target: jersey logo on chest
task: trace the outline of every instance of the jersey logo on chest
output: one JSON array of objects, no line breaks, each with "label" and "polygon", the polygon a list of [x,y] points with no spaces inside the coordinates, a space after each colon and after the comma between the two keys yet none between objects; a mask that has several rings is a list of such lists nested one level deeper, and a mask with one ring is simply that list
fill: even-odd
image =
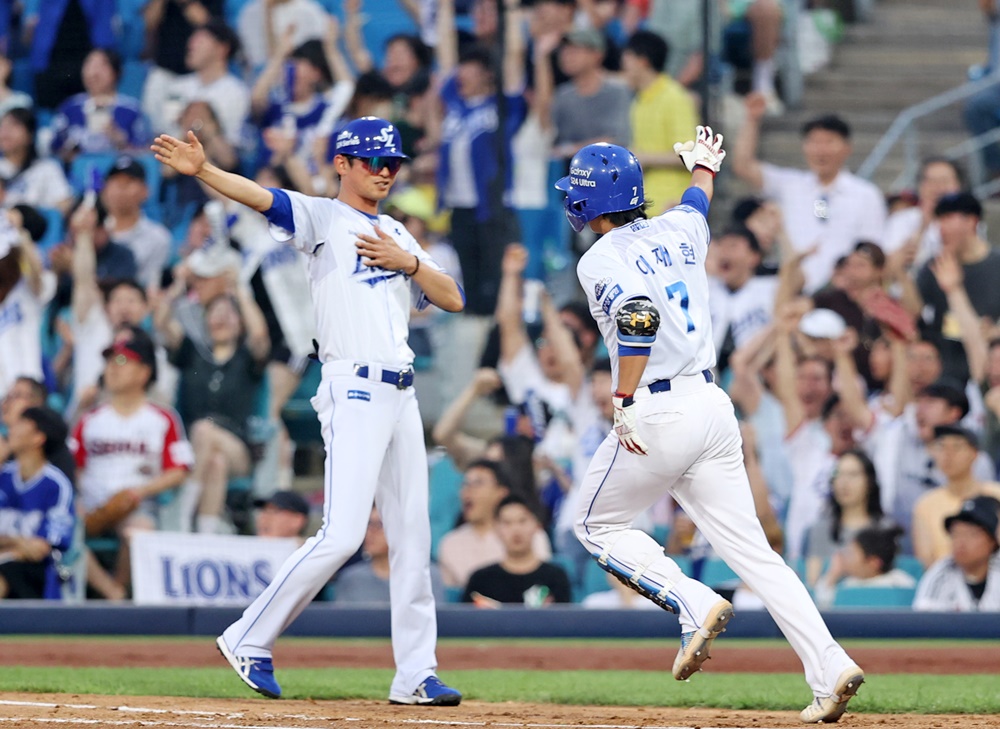
[{"label": "jersey logo on chest", "polygon": [[366,284],[372,288],[379,284],[393,279],[401,275],[401,271],[389,271],[378,266],[372,267],[365,265],[362,256],[358,255],[356,259],[356,265],[351,277],[360,283]]}]

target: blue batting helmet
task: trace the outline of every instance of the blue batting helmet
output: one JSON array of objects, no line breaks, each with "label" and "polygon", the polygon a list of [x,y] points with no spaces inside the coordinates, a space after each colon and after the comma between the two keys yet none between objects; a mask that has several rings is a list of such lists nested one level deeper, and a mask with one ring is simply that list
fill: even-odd
[{"label": "blue batting helmet", "polygon": [[603,214],[630,210],[643,204],[644,196],[642,170],[633,153],[623,147],[606,143],[598,143],[585,146],[579,150],[570,163],[569,175],[557,181],[554,187],[566,193],[564,204],[567,218],[575,231],[580,232],[587,223]]},{"label": "blue batting helmet", "polygon": [[363,158],[381,157],[408,158],[402,151],[402,139],[399,130],[389,121],[376,117],[363,117],[351,121],[339,131],[335,133],[332,140],[333,154],[340,154]]}]

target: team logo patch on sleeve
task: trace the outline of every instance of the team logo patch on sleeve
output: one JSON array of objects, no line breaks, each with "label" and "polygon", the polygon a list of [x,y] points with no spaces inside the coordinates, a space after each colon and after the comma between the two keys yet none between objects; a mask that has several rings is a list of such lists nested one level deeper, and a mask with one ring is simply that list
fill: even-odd
[{"label": "team logo patch on sleeve", "polygon": [[614,302],[622,293],[622,288],[616,284],[608,293],[606,298],[602,306],[603,312],[610,317],[611,308]]},{"label": "team logo patch on sleeve", "polygon": [[347,396],[349,400],[355,399],[357,400],[370,401],[371,397],[369,392],[365,391],[357,390],[348,390]]},{"label": "team logo patch on sleeve", "polygon": [[595,296],[597,301],[600,301],[612,279],[609,277],[605,277],[598,282],[595,286]]}]

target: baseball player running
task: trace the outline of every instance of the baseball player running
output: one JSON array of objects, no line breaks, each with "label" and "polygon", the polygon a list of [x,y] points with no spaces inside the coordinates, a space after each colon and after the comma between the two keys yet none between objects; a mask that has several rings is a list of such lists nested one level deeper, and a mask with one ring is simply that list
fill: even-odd
[{"label": "baseball player running", "polygon": [[306,254],[322,364],[322,381],[312,402],[320,419],[326,452],[323,523],[319,531],[286,561],[268,587],[216,641],[220,651],[246,684],[266,697],[280,698],[281,690],[274,676],[271,650],[278,637],[362,543],[374,501],[383,519],[390,551],[391,623],[396,672],[388,699],[397,704],[458,705],[462,696],[436,677],[436,616],[429,571],[430,538],[427,469],[423,430],[413,387],[412,353],[407,342],[412,283],[422,291],[418,306],[428,301],[450,312],[463,310],[464,292],[424,251],[400,223],[378,212],[379,202],[387,197],[404,158],[399,130],[383,119],[367,117],[352,121],[330,141],[335,145],[334,167],[342,182],[335,200],[264,187],[206,162],[204,149],[194,133],[188,131],[187,142],[162,134],[151,145],[157,159],[183,174],[193,176],[229,198],[265,214],[275,239],[287,241]]},{"label": "baseball player running", "polygon": [[635,157],[623,147],[596,143],[582,148],[572,160],[569,174],[555,185],[566,193],[565,210],[572,227],[579,232],[586,225],[602,236],[579,261],[578,276],[611,355],[614,380],[614,429],[596,451],[582,485],[575,533],[599,564],[648,599],[678,615],[683,635],[672,673],[677,680],[687,680],[709,657],[710,646],[733,616],[732,605],[704,584],[687,577],[652,538],[631,527],[634,518],[668,493],[680,504],[724,560],[763,601],[801,659],[816,700],[799,715],[805,723],[837,721],[865,675],[833,639],[804,586],[771,548],[757,519],[742,456],[741,438],[731,400],[713,381],[715,358],[708,303],[708,284],[704,265],[710,237],[706,218],[718,170],[726,154],[709,127],[697,127],[697,140],[675,147],[693,177],[680,205],[653,219],[647,219],[641,169]]}]

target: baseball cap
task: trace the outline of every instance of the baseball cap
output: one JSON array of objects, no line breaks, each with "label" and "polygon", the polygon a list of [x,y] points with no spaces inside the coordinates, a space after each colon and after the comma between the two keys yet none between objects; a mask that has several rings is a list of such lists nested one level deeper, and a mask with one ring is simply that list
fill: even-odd
[{"label": "baseball cap", "polygon": [[950,530],[954,523],[960,521],[976,525],[983,529],[996,541],[997,529],[1000,524],[1000,501],[994,498],[986,496],[981,496],[964,502],[961,509],[958,513],[946,518],[945,523],[946,530]]},{"label": "baseball cap", "polygon": [[942,378],[924,388],[918,395],[918,397],[934,398],[945,400],[949,406],[959,408],[961,412],[960,418],[964,418],[969,413],[969,401],[962,388],[958,387],[946,378]]},{"label": "baseball cap", "polygon": [[139,162],[133,158],[127,155],[122,155],[116,159],[114,163],[106,174],[106,180],[110,180],[114,176],[120,174],[128,176],[134,179],[146,182],[146,172],[144,166]]},{"label": "baseball cap", "polygon": [[269,505],[273,506],[278,509],[301,514],[305,516],[309,516],[309,505],[302,495],[293,491],[286,490],[284,491],[277,491],[268,498],[256,499],[253,503],[256,508],[262,508]]},{"label": "baseball cap", "polygon": [[947,195],[939,199],[934,211],[935,217],[940,217],[952,213],[959,213],[974,216],[978,218],[982,218],[982,206],[979,200],[970,192],[960,192]]},{"label": "baseball cap", "polygon": [[972,447],[978,450],[979,446],[979,441],[977,436],[973,431],[958,424],[949,424],[947,425],[939,425],[934,427],[933,434],[935,440],[943,437],[954,436],[962,438]]},{"label": "baseball cap", "polygon": [[68,429],[62,417],[55,411],[47,407],[29,407],[23,411],[22,417],[32,421],[38,431],[45,435],[46,440],[43,449],[47,457],[56,451],[60,445],[64,444],[68,436]]},{"label": "baseball cap", "polygon": [[239,269],[242,264],[242,259],[239,253],[228,246],[220,245],[214,245],[195,250],[187,257],[186,261],[189,268],[194,275],[203,278],[213,278],[221,275],[231,268]]},{"label": "baseball cap", "polygon": [[820,308],[809,311],[802,318],[799,325],[799,330],[807,336],[818,339],[836,339],[843,335],[846,330],[846,323],[840,315],[829,309]]},{"label": "baseball cap", "polygon": [[590,28],[574,29],[564,36],[564,42],[567,44],[602,52],[606,52],[606,42],[604,36],[597,30]]},{"label": "baseball cap", "polygon": [[152,372],[150,382],[156,380],[156,355],[155,346],[149,335],[143,330],[136,327],[127,327],[128,337],[117,340],[110,346],[103,350],[102,355],[106,360],[112,357],[121,356],[128,360],[135,361],[150,367]]}]

